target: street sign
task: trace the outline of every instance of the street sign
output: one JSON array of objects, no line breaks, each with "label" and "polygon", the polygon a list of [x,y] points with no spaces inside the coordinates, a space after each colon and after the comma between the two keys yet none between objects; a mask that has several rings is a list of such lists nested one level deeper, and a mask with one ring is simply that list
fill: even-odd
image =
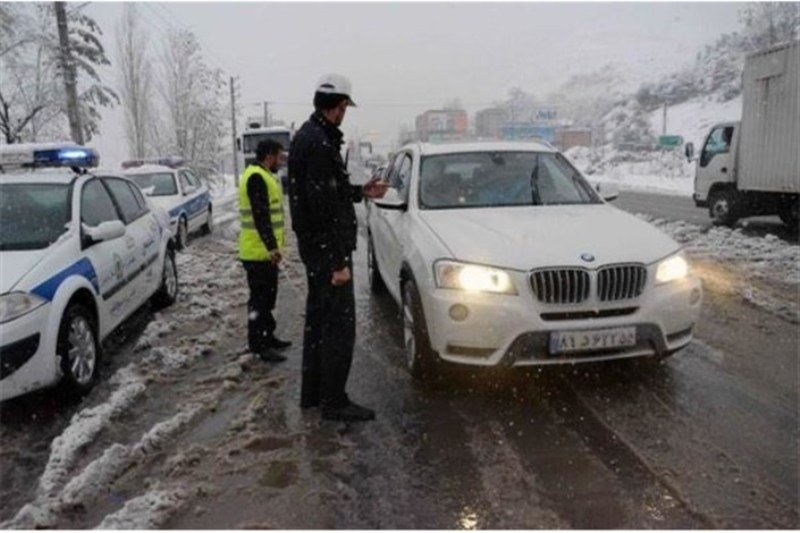
[{"label": "street sign", "polygon": [[659,146],[669,148],[677,148],[683,145],[684,141],[683,137],[679,135],[663,135],[658,137],[658,142]]}]

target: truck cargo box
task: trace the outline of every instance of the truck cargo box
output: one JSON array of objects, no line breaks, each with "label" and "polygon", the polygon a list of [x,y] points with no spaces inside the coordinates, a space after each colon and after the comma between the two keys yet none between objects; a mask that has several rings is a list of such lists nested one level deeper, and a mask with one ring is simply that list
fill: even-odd
[{"label": "truck cargo box", "polygon": [[746,58],[743,74],[743,114],[739,143],[738,189],[743,190],[800,193],[800,42],[794,42]]}]

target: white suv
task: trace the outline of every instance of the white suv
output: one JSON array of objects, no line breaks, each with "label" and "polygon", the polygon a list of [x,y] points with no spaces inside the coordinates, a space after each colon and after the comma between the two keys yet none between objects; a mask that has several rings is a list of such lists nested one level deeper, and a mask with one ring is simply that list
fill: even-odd
[{"label": "white suv", "polygon": [[[77,393],[86,393],[97,380],[102,340],[127,317],[152,298],[160,305],[170,305],[175,299],[179,288],[171,232],[163,215],[150,205],[134,183],[121,177],[88,172],[85,167],[96,163],[97,156],[92,150],[70,145],[53,145],[14,145],[0,147],[0,259],[0,401],[63,381],[68,388]],[[15,166],[21,171],[8,172]]]},{"label": "white suv", "polygon": [[[371,287],[376,291],[387,289],[403,310],[407,363],[412,374],[423,379],[435,372],[439,359],[466,365],[516,366],[582,362],[642,356],[665,357],[688,345],[701,307],[701,281],[691,274],[679,245],[656,228],[608,204],[558,151],[544,143],[531,141],[458,144],[411,144],[398,152],[388,173],[389,193],[368,210],[368,256]],[[605,191],[607,201],[617,193]]]},{"label": "white suv", "polygon": [[213,229],[213,207],[207,186],[201,182],[191,170],[181,166],[184,161],[180,158],[170,157],[151,162],[131,161],[123,163],[124,175],[134,181],[151,200],[169,214],[172,232],[176,236],[178,249],[182,250],[188,243],[189,234],[198,230],[203,234],[210,234]]}]

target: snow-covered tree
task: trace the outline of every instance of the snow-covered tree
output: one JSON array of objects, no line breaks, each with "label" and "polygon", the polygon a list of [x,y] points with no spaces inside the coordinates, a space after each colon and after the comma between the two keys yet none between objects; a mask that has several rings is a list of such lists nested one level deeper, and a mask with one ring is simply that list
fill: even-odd
[{"label": "snow-covered tree", "polygon": [[125,114],[125,132],[131,157],[141,159],[146,157],[148,146],[149,121],[151,117],[151,99],[152,65],[150,61],[148,48],[149,36],[138,13],[136,4],[125,4],[123,14],[117,27],[118,71],[121,101]]},{"label": "snow-covered tree", "polygon": [[162,54],[160,82],[158,88],[163,107],[164,127],[160,127],[158,122],[151,121],[158,129],[156,140],[162,154],[165,149],[188,160],[200,175],[208,175],[216,171],[222,148],[222,141],[226,132],[225,123],[227,108],[225,96],[225,81],[221,71],[209,67],[204,60],[201,47],[193,33],[183,30],[169,35]]}]

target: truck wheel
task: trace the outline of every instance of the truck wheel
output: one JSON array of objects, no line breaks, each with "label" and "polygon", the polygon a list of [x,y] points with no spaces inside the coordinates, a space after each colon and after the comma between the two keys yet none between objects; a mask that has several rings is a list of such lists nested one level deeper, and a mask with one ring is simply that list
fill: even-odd
[{"label": "truck wheel", "polygon": [[723,189],[712,192],[709,202],[709,213],[713,224],[719,226],[733,226],[739,218],[738,209],[738,200],[736,192],[728,189]]},{"label": "truck wheel", "polygon": [[438,362],[430,344],[427,326],[418,290],[413,280],[408,280],[403,286],[402,310],[403,316],[405,352],[407,366],[412,376],[422,382],[430,382],[438,378]]},{"label": "truck wheel", "polygon": [[796,232],[798,231],[800,223],[800,201],[796,200],[788,203],[783,206],[780,212],[780,218],[788,227],[791,231]]}]

